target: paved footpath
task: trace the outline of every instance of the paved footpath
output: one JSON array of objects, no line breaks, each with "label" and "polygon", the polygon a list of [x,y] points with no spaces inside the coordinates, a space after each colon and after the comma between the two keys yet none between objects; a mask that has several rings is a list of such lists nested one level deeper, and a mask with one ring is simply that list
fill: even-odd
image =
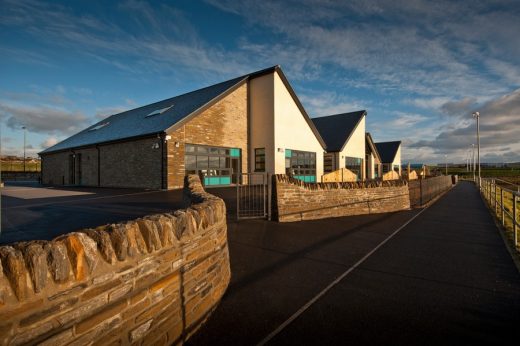
[{"label": "paved footpath", "polygon": [[[485,205],[473,184],[462,182],[425,211],[415,210],[396,213],[351,217],[286,224],[253,221],[230,224],[228,230],[232,270],[232,282],[220,305],[200,332],[189,341],[193,345],[214,344],[247,345],[262,342],[279,345],[296,344],[416,344],[483,344],[518,345],[520,321],[520,276]],[[336,284],[323,292],[336,279]],[[283,324],[292,317],[291,323]],[[309,301],[308,308],[302,309]],[[413,217],[412,221],[402,228]]]}]

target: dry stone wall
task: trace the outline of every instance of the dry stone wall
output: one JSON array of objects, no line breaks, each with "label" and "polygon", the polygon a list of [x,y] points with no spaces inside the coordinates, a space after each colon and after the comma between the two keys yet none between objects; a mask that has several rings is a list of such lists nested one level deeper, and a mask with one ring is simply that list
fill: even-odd
[{"label": "dry stone wall", "polygon": [[230,270],[226,231],[226,209],[223,200],[205,192],[197,176],[189,176],[185,182],[185,202],[192,205],[186,209],[164,214],[152,215],[129,222],[108,225],[63,235],[51,241],[34,241],[0,246],[0,345],[40,344],[44,345],[87,344],[99,345],[132,344],[151,345],[183,343],[208,317],[220,300],[230,281]]},{"label": "dry stone wall", "polygon": [[275,213],[280,222],[288,222],[354,215],[390,212],[409,209],[410,205],[409,193],[407,184],[405,180],[385,181],[330,183],[305,183],[299,180],[283,175],[274,175],[274,199]]}]

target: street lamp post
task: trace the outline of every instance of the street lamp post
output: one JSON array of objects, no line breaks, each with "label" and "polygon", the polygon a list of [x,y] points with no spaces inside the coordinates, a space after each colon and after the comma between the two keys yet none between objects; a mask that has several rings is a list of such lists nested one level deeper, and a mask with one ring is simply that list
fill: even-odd
[{"label": "street lamp post", "polygon": [[475,154],[474,152],[475,146],[476,145],[472,144],[472,162],[471,167],[473,174],[473,180],[475,183]]},{"label": "street lamp post", "polygon": [[22,126],[22,128],[24,131],[24,137],[23,154],[23,166],[24,174],[26,171],[26,127],[24,126]]},{"label": "street lamp post", "polygon": [[480,157],[480,144],[479,125],[480,114],[479,112],[475,112],[472,114],[475,119],[476,117],[477,123],[477,152],[478,172],[478,185],[480,189],[481,183],[481,176]]}]

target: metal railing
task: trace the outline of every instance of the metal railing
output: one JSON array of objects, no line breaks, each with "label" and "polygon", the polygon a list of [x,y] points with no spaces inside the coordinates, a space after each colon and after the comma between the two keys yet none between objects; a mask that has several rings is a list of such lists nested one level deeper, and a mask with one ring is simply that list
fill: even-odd
[{"label": "metal railing", "polygon": [[268,218],[269,210],[269,175],[265,173],[240,173],[238,181],[236,185],[237,215],[237,220],[255,218]]},{"label": "metal railing", "polygon": [[481,178],[481,193],[493,213],[498,219],[506,231],[507,239],[512,242],[517,252],[520,252],[519,236],[520,226],[520,186],[499,179],[489,178]]}]

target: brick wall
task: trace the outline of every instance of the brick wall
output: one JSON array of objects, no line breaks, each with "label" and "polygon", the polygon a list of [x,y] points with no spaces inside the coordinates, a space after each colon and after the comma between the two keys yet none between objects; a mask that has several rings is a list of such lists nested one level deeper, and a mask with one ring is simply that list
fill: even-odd
[{"label": "brick wall", "polygon": [[286,222],[308,220],[342,216],[390,212],[409,209],[410,204],[408,187],[406,181],[401,180],[393,181],[379,181],[344,183],[320,183],[314,184],[302,182],[284,175],[275,175],[273,179],[274,187],[274,200],[275,213],[280,222]]},{"label": "brick wall", "polygon": [[71,233],[50,241],[33,241],[0,247],[0,344],[28,344],[59,345],[68,343],[102,345],[127,344],[171,344],[184,341],[195,332],[219,302],[230,280],[229,254],[227,245],[225,204],[221,199],[205,193],[197,177],[186,177],[185,191],[186,201],[192,203],[189,208],[165,214],[151,215],[137,220]]},{"label": "brick wall", "polygon": [[[75,184],[85,186],[97,186],[100,178],[100,186],[160,189],[163,187],[162,182],[162,149],[153,147],[157,143],[161,144],[161,140],[155,137],[103,145],[99,145],[99,164],[98,160],[98,151],[97,147],[91,147],[70,151],[47,154],[42,155],[42,183],[52,185],[72,184],[69,172],[69,155],[74,153],[76,157],[75,171],[76,177]],[[98,179],[98,170],[100,165],[100,174]],[[81,165],[81,178],[79,173]]]},{"label": "brick wall", "polygon": [[56,185],[69,184],[69,160],[69,156],[72,152],[58,152],[60,153],[55,153],[41,156],[42,178],[42,183],[52,185]]},{"label": "brick wall", "polygon": [[[101,186],[108,187],[128,187],[141,188],[162,189],[162,164],[163,156],[161,150],[162,141],[155,137],[100,146],[101,182]],[[159,143],[159,149],[153,146]]]},{"label": "brick wall", "polygon": [[[248,130],[247,101],[247,82],[184,125],[170,133],[172,138],[168,141],[167,148],[167,174],[168,188],[174,188],[182,186],[183,180],[185,173],[185,163],[184,159],[185,151],[185,144],[197,144],[237,148],[241,148],[241,156],[242,172],[248,172]],[[175,146],[175,142],[179,143],[178,147]]]}]

